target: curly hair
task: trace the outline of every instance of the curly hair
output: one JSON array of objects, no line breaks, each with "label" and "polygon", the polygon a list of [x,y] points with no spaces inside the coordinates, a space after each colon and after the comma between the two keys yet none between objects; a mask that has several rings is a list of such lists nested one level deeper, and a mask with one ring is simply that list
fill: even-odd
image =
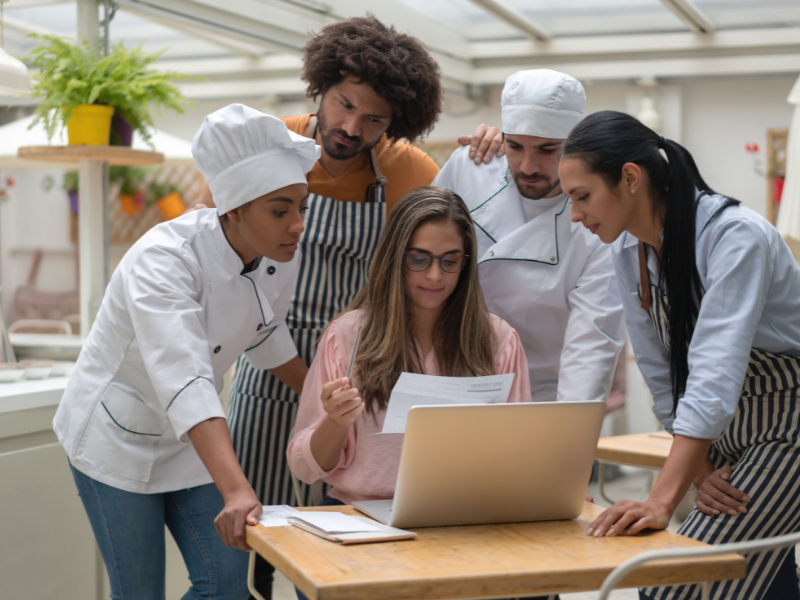
[{"label": "curly hair", "polygon": [[392,108],[393,117],[385,135],[392,140],[405,139],[412,142],[428,134],[433,127],[442,109],[442,89],[440,85],[440,67],[417,38],[397,32],[393,27],[387,27],[371,14],[326,26],[306,44],[303,50],[304,65],[302,75],[303,80],[308,82],[307,95],[315,100],[348,76],[357,77],[360,83],[369,84],[377,95],[388,102]]}]

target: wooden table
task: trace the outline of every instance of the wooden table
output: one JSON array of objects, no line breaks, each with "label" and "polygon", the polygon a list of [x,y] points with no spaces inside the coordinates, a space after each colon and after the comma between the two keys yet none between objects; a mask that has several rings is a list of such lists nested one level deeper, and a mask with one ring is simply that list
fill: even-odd
[{"label": "wooden table", "polygon": [[663,431],[657,432],[607,437],[599,439],[595,458],[599,461],[598,472],[598,486],[600,497],[611,504],[615,501],[605,494],[605,463],[608,462],[655,469],[661,469],[665,463],[672,445],[672,437],[669,433]]},{"label": "wooden table", "polygon": [[672,445],[672,436],[665,432],[650,433],[616,436],[599,439],[596,455],[596,460],[657,469],[663,468]]},{"label": "wooden table", "polygon": [[[647,550],[705,546],[699,542],[665,531],[620,538],[595,538],[584,535],[587,527],[603,509],[587,502],[579,520],[418,529],[418,538],[408,541],[343,546],[327,541],[294,527],[247,527],[247,542],[263,557],[277,568],[311,600],[427,600],[451,598],[510,598],[599,589],[606,576],[623,561]],[[657,561],[637,570],[623,581],[623,587],[633,587],[743,578],[746,574],[745,559],[736,554],[704,559]],[[359,514],[350,506],[325,508],[351,514]]]}]

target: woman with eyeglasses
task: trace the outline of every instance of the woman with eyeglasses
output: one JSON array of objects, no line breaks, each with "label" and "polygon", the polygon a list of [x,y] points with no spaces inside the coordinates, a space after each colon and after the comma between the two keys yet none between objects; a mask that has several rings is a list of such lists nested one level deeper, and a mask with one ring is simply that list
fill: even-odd
[{"label": "woman with eyeglasses", "polygon": [[[357,500],[393,498],[403,436],[399,434],[380,435],[391,390],[402,372],[447,376],[475,376],[516,373],[508,402],[530,401],[530,387],[526,359],[517,333],[503,320],[487,311],[479,283],[475,253],[476,245],[473,223],[464,202],[453,192],[435,187],[423,187],[406,194],[393,209],[378,245],[369,281],[352,303],[327,329],[322,337],[303,389],[293,438],[286,453],[291,470],[307,484],[323,478],[333,488],[323,504],[343,504]],[[346,377],[353,348],[360,327],[360,335],[351,380]]]}]

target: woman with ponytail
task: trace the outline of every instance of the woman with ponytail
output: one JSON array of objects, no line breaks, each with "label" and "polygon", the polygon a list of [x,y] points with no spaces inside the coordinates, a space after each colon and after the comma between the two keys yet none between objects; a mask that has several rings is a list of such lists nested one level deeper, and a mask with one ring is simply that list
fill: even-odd
[{"label": "woman with ponytail", "polygon": [[[613,247],[613,258],[634,353],[654,399],[654,414],[674,437],[671,453],[646,502],[620,501],[603,513],[588,529],[589,536],[631,535],[647,529],[664,529],[692,482],[698,490],[695,509],[680,529],[681,534],[712,544],[776,536],[800,530],[800,343],[800,269],[777,231],[764,219],[732,198],[716,194],[703,180],[690,153],[675,141],[663,138],[629,115],[605,110],[587,117],[575,128],[563,146],[560,174],[563,188],[572,199],[572,217]],[[711,597],[717,599],[800,600],[794,550],[785,549],[749,556],[747,578],[713,584]],[[641,589],[642,599],[700,598],[699,585]]]}]

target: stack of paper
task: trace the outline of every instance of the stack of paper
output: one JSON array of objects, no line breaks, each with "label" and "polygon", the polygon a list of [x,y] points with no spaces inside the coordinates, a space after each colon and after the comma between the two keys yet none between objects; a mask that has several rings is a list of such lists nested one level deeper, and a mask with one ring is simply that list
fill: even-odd
[{"label": "stack of paper", "polygon": [[374,521],[364,520],[355,516],[351,516],[338,512],[318,511],[320,512],[302,511],[296,511],[297,513],[291,517],[309,524],[325,532],[330,534],[351,533],[369,531],[380,531],[380,529]]},{"label": "stack of paper", "polygon": [[319,512],[303,511],[288,519],[290,523],[308,532],[328,540],[348,544],[402,540],[416,537],[415,533],[385,526],[366,517],[352,516],[336,512]]},{"label": "stack of paper", "polygon": [[291,525],[287,519],[301,514],[300,512],[287,505],[280,505],[270,506],[264,505],[262,514],[258,521],[260,525],[267,527],[287,526]]}]

